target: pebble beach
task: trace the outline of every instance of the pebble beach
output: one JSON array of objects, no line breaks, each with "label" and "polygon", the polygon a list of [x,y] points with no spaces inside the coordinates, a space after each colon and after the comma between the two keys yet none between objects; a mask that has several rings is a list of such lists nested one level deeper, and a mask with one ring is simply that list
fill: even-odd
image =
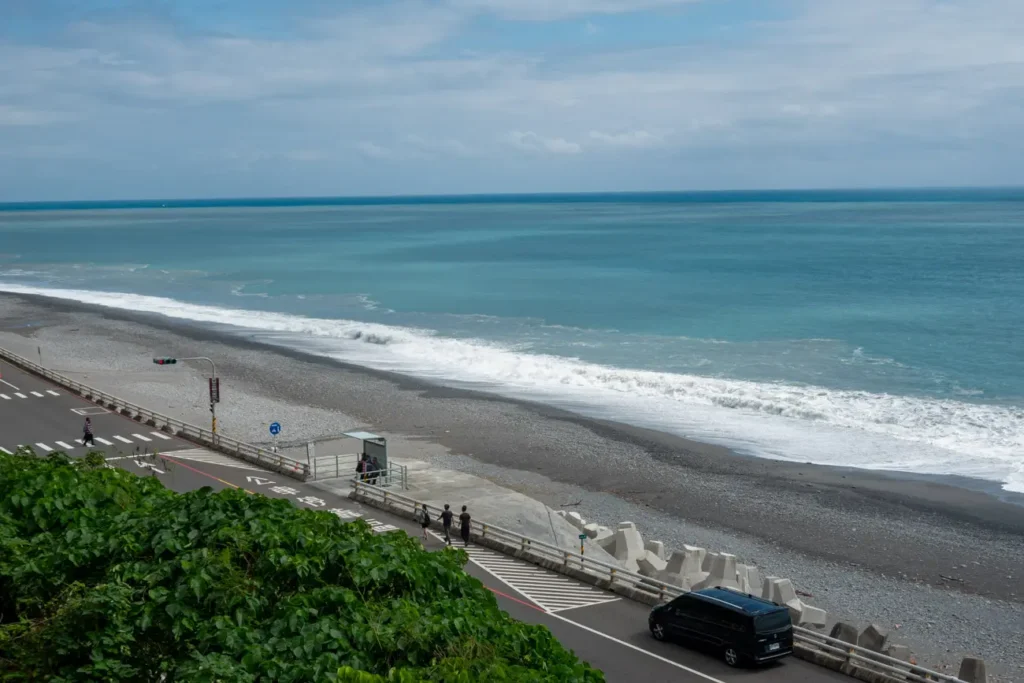
[{"label": "pebble beach", "polygon": [[762,460],[736,454],[724,448],[619,423],[589,419],[557,409],[360,368],[248,338],[245,332],[31,296],[0,295],[0,345],[23,355],[41,355],[45,365],[117,396],[202,425],[209,420],[203,375],[199,368],[159,368],[150,363],[153,356],[208,356],[216,359],[223,389],[218,418],[223,432],[254,443],[269,443],[268,423],[281,422],[288,442],[329,437],[354,429],[368,429],[388,436],[393,458],[414,457],[439,467],[471,473],[526,494],[554,508],[576,510],[587,519],[611,526],[626,519],[635,522],[646,539],[660,539],[671,549],[690,544],[733,553],[769,574],[791,578],[798,589],[813,596],[810,602],[861,626],[873,621],[891,632],[894,641],[910,645],[921,663],[952,671],[966,653],[983,657],[998,681],[1024,680],[1024,508],[1019,496],[1006,495],[990,484],[969,479],[888,473]]}]

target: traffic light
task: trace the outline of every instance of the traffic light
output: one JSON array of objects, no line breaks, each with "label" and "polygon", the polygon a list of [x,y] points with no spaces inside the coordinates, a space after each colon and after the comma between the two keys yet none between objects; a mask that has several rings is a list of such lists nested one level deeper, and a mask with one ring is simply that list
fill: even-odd
[{"label": "traffic light", "polygon": [[163,365],[172,365],[177,363],[177,358],[154,358],[153,360],[154,364]]}]

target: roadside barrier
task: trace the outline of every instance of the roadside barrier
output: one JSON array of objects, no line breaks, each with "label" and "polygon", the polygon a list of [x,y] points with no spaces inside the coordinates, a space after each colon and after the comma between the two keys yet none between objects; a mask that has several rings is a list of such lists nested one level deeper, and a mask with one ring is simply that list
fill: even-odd
[{"label": "roadside barrier", "polygon": [[92,402],[144,424],[279,473],[304,481],[310,477],[309,465],[246,443],[144,408],[71,379],[0,347],[0,357],[18,367],[47,379]]},{"label": "roadside barrier", "polygon": [[[681,588],[599,561],[476,519],[471,519],[471,539],[476,544],[490,548],[640,602],[652,605],[668,601],[686,592]],[[865,681],[876,683],[968,683],[954,676],[934,671],[801,627],[794,627],[795,656]],[[424,506],[423,502],[353,477],[349,480],[353,496],[359,501],[405,517],[414,517],[416,511]],[[442,509],[427,504],[427,509],[433,518],[439,518]]]}]

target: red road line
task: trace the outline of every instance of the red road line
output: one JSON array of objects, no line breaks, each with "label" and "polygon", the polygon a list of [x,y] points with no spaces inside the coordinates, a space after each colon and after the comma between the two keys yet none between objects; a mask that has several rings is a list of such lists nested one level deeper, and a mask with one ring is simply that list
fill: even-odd
[{"label": "red road line", "polygon": [[255,495],[253,492],[201,470],[194,468],[164,454],[159,454],[159,457],[200,475],[207,477],[233,488],[240,489],[251,495]]},{"label": "red road line", "polygon": [[497,595],[512,601],[543,613],[548,614],[548,612],[536,605],[512,596],[485,585],[484,587],[488,590]]}]

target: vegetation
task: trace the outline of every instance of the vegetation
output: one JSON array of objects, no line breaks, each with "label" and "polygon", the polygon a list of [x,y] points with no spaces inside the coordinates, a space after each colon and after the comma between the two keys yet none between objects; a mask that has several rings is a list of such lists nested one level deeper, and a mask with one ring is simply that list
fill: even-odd
[{"label": "vegetation", "polygon": [[74,461],[59,453],[39,459],[26,449],[12,456],[0,453],[0,681],[174,681],[239,683],[261,680],[367,683],[556,681],[601,682],[604,676],[566,651],[545,628],[518,623],[499,610],[492,594],[461,569],[467,557],[460,551],[428,553],[404,533],[376,535],[361,521],[345,523],[330,513],[296,509],[288,502],[231,490],[215,493],[209,488],[180,495],[167,490],[156,480],[105,467],[101,454]]}]

